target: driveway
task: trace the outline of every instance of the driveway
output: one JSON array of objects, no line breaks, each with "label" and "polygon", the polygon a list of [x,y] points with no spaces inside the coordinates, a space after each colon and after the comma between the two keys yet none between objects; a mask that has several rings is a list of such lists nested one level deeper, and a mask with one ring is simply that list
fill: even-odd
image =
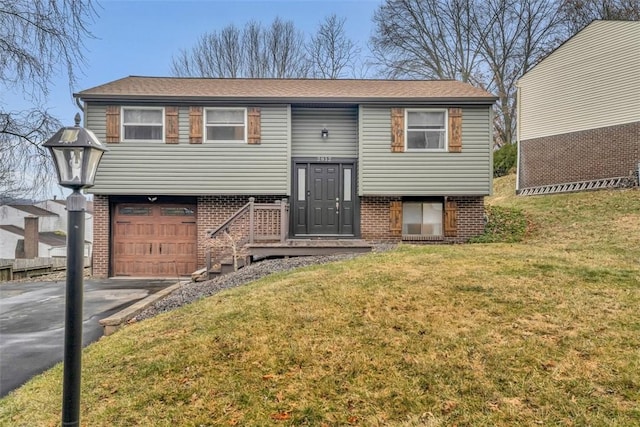
[{"label": "driveway", "polygon": [[[64,328],[65,280],[56,282],[0,282],[0,398],[35,376],[63,360]],[[105,279],[85,279],[84,287],[83,334],[83,347],[99,339],[102,335],[102,328],[99,321],[160,290],[176,282],[164,280],[144,279],[137,280]]]}]

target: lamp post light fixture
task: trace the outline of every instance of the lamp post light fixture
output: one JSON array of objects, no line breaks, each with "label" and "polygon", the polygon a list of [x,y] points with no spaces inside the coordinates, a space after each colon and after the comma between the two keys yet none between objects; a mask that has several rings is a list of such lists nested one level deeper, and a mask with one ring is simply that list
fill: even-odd
[{"label": "lamp post light fixture", "polygon": [[68,222],[67,231],[67,253],[65,321],[62,421],[62,426],[80,426],[80,401],[83,301],[84,243],[84,224],[86,201],[80,190],[94,185],[95,174],[103,153],[108,150],[91,131],[80,127],[80,114],[75,114],[75,127],[63,127],[42,145],[50,150],[55,165],[60,185],[73,190],[67,199]]}]

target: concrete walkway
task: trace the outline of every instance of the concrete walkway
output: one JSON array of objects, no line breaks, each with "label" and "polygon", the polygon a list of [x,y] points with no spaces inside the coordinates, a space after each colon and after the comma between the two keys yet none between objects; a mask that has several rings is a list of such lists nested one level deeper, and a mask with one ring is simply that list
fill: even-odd
[{"label": "concrete walkway", "polygon": [[[61,361],[63,357],[64,328],[65,280],[57,282],[0,282],[0,398],[31,378]],[[85,279],[84,291],[83,330],[83,347],[102,337],[103,329],[99,321],[176,282],[176,280],[131,279]]]}]

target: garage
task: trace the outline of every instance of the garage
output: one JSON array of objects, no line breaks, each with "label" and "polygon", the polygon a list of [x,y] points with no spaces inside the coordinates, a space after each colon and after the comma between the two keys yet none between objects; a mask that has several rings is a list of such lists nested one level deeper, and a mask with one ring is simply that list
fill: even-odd
[{"label": "garage", "polygon": [[189,275],[196,270],[197,248],[196,204],[119,203],[113,206],[112,215],[112,276],[153,277],[163,277],[168,278]]}]

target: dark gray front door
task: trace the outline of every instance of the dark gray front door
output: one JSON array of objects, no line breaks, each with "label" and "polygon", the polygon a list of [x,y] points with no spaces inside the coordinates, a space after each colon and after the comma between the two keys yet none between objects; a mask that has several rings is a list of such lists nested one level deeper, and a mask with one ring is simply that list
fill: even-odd
[{"label": "dark gray front door", "polygon": [[295,163],[294,176],[294,193],[292,215],[293,232],[295,236],[308,235],[354,235],[355,202],[355,176],[353,163]]}]

